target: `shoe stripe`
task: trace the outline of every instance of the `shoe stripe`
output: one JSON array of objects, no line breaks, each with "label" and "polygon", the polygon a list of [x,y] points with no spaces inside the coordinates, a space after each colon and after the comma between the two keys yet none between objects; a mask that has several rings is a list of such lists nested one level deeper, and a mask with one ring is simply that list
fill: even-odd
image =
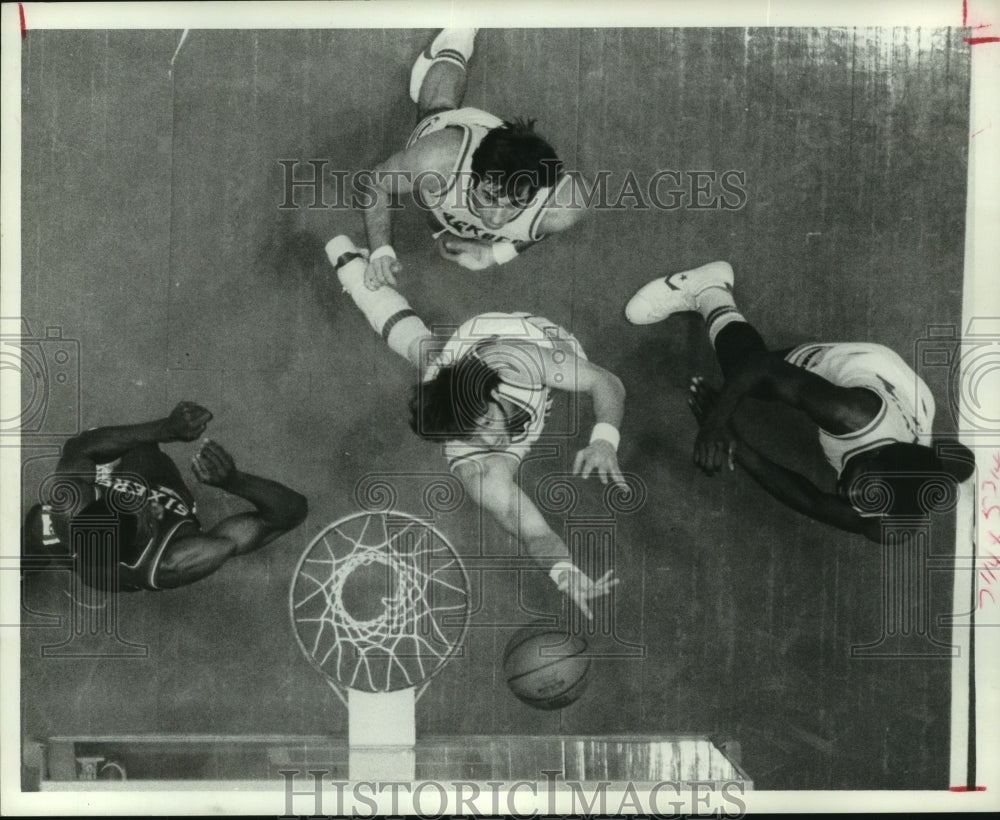
[{"label": "shoe stripe", "polygon": [[712,310],[705,318],[706,324],[710,325],[716,320],[729,313],[733,313],[737,312],[736,306],[721,306]]},{"label": "shoe stripe", "polygon": [[381,333],[384,340],[388,341],[389,335],[395,325],[402,320],[411,316],[416,316],[415,311],[409,308],[404,308],[394,314],[387,320],[383,326]]},{"label": "shoe stripe", "polygon": [[462,53],[453,49],[442,49],[433,56],[434,60],[442,59],[454,62],[465,68],[467,63],[466,59]]},{"label": "shoe stripe", "polygon": [[364,259],[364,255],[356,251],[348,251],[341,255],[333,265],[335,271],[339,271],[341,267],[354,260],[355,259]]}]

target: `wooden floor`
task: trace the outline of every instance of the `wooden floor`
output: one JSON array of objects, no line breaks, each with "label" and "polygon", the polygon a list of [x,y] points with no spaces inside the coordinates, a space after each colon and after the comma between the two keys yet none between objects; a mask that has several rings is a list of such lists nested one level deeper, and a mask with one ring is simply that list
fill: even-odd
[{"label": "wooden floor", "polygon": [[[492,572],[472,578],[480,601],[463,657],[450,663],[417,706],[421,735],[705,733],[742,742],[744,767],[758,788],[945,788],[948,762],[950,668],[945,660],[851,660],[850,646],[876,641],[883,630],[879,548],[810,522],[776,505],[743,474],[708,480],[691,465],[694,424],[685,405],[685,382],[696,372],[719,377],[700,319],[687,315],[644,329],[625,324],[621,309],[634,290],[651,278],[720,258],[734,264],[739,306],[776,348],[806,341],[869,340],[889,345],[910,361],[928,326],[960,320],[970,62],[959,32],[947,30],[483,30],[470,69],[467,103],[501,115],[534,117],[569,166],[591,175],[607,170],[613,194],[631,171],[644,184],[657,170],[744,172],[747,202],[740,210],[610,208],[534,249],[499,273],[472,274],[436,258],[419,213],[412,207],[397,221],[396,248],[408,266],[402,289],[427,322],[456,323],[484,310],[532,310],[574,330],[591,359],[619,373],[629,393],[620,460],[647,488],[645,507],[617,517],[614,634],[592,634],[592,649],[620,657],[594,660],[588,691],[578,703],[554,714],[530,710],[507,692],[498,664],[503,645],[530,609],[560,614],[564,603],[541,573]],[[27,736],[158,733],[344,734],[347,714],[296,648],[286,602],[295,561],[315,532],[358,507],[354,486],[369,473],[443,474],[441,455],[409,432],[404,412],[413,374],[370,330],[332,279],[320,248],[336,232],[363,237],[360,213],[339,209],[279,208],[284,196],[281,160],[329,159],[328,169],[366,169],[404,144],[415,115],[406,93],[410,66],[432,31],[192,31],[175,57],[179,31],[31,32],[23,51],[23,312],[34,332],[54,325],[80,344],[81,426],[139,421],[163,414],[182,398],[203,403],[216,414],[210,434],[231,450],[240,467],[285,482],[309,496],[312,513],[303,528],[194,586],[162,594],[122,596],[120,636],[149,648],[146,658],[43,658],[41,648],[64,638],[59,628],[24,629],[22,715]],[[832,484],[809,427],[794,415],[758,405],[747,428],[787,463]],[[468,505],[438,517],[438,526],[466,555],[514,555],[518,547]],[[565,471],[591,424],[586,407],[579,434],[525,469],[528,493],[548,473]],[[60,579],[29,580],[25,599],[37,613],[66,612]],[[55,460],[52,446],[25,450],[26,502]],[[203,520],[210,523],[238,507],[218,492],[195,485]],[[420,515],[423,476],[396,479],[400,507]],[[938,401],[937,430],[950,431],[945,373],[923,372]],[[582,485],[571,526],[603,509],[598,487]],[[931,578],[933,613],[949,612],[950,578]],[[950,520],[933,530],[932,552],[951,551]],[[186,462],[194,447],[170,444],[170,454]]]}]

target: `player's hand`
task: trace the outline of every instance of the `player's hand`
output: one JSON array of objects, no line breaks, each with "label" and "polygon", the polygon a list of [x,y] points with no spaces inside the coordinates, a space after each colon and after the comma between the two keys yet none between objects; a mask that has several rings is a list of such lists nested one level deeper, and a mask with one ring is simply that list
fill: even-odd
[{"label": "player's hand", "polygon": [[193,441],[203,434],[209,422],[213,417],[211,412],[205,408],[192,402],[181,401],[163,422],[163,440],[168,442],[179,441]]},{"label": "player's hand", "polygon": [[579,475],[586,480],[595,469],[602,484],[606,484],[610,480],[623,489],[628,491],[628,486],[621,472],[615,449],[610,442],[600,439],[596,439],[585,448],[578,452],[574,462],[573,475]]},{"label": "player's hand", "polygon": [[689,386],[688,404],[700,428],[709,421],[719,395],[719,391],[705,383],[704,378],[700,376],[693,376]]},{"label": "player's hand", "polygon": [[475,240],[463,239],[446,234],[443,234],[436,239],[436,247],[442,258],[455,263],[469,270],[484,270],[495,265],[491,244]]},{"label": "player's hand", "polygon": [[191,465],[193,473],[200,482],[212,486],[223,488],[233,481],[237,473],[233,459],[222,446],[211,440],[205,439],[198,453],[193,457]]},{"label": "player's hand", "polygon": [[368,263],[364,277],[365,284],[368,289],[374,291],[385,285],[396,287],[398,283],[396,277],[403,269],[402,263],[390,256],[382,256]]},{"label": "player's hand", "polygon": [[592,599],[604,596],[619,582],[611,569],[595,582],[577,567],[573,566],[560,571],[557,578],[557,586],[561,592],[567,595],[588,619],[592,621],[593,617],[589,604]]},{"label": "player's hand", "polygon": [[688,403],[700,427],[694,447],[694,461],[706,474],[711,475],[721,470],[724,464],[731,471],[735,469],[735,456],[739,441],[738,433],[730,422],[720,423],[713,418],[713,412],[719,392],[707,385],[702,377],[697,376],[692,378]]}]

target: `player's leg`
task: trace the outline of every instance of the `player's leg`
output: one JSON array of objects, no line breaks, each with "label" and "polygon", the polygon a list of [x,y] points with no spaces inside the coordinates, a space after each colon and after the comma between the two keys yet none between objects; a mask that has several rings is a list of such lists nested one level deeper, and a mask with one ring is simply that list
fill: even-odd
[{"label": "player's leg", "polygon": [[476,29],[443,29],[418,57],[411,72],[410,97],[418,106],[418,120],[438,111],[458,108],[463,101],[467,79],[466,67],[473,54]]},{"label": "player's leg", "polygon": [[769,352],[763,339],[755,328],[745,321],[731,321],[718,330],[715,336],[713,344],[719,362],[724,375],[727,379],[744,365],[749,357],[755,353],[765,353]]},{"label": "player's leg", "polygon": [[705,320],[710,341],[714,347],[723,372],[727,377],[744,364],[750,355],[768,351],[763,338],[739,311],[732,294],[734,278],[731,266],[725,262],[713,262],[697,268],[654,280],[639,290],[626,305],[626,316],[632,324],[648,324],[660,321],[675,313],[689,311],[699,312]]},{"label": "player's leg", "polygon": [[422,343],[434,337],[420,318],[414,312],[405,298],[392,287],[385,285],[374,291],[369,290],[364,283],[365,256],[347,236],[340,235],[326,244],[326,253],[345,291],[349,294],[375,331],[383,337],[391,349],[419,368]]}]

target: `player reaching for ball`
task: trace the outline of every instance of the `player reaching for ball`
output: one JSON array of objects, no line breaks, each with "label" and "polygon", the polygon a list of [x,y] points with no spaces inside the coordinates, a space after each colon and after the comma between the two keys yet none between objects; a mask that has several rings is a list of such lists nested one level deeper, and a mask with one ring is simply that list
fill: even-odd
[{"label": "player reaching for ball", "polygon": [[[230,558],[257,550],[304,522],[308,504],[302,495],[276,482],[238,470],[229,454],[219,444],[206,439],[192,461],[191,470],[199,481],[251,502],[256,509],[227,517],[205,530],[196,516],[194,499],[173,461],[157,447],[161,442],[190,442],[202,435],[213,414],[192,402],[180,402],[167,417],[141,424],[95,428],[66,441],[45,503],[30,508],[25,523],[22,553],[27,559],[72,555],[76,572],[89,587],[110,591],[158,590],[189,585],[215,572]],[[117,561],[111,564],[88,533],[88,526],[110,521],[117,521]]]},{"label": "player reaching for ball", "polygon": [[[732,298],[734,272],[727,262],[715,262],[653,281],[641,288],[626,305],[626,317],[635,325],[651,324],[681,311],[698,311],[703,317],[726,381],[720,391],[713,390],[700,375],[692,379],[689,403],[700,427],[694,450],[694,460],[709,476],[738,463],[754,480],[779,501],[813,519],[880,543],[882,516],[909,517],[922,515],[921,490],[930,481],[962,482],[972,474],[972,452],[957,442],[940,443],[935,451],[930,434],[935,408],[929,388],[893,350],[873,343],[803,344],[789,351],[769,351],[759,333],[743,317]],[[733,421],[734,413],[745,397],[782,402],[807,414],[818,427],[821,449],[838,476],[836,492],[823,492],[804,476],[778,465],[744,440]],[[872,503],[879,494],[888,503],[874,509]]]},{"label": "player reaching for ball", "polygon": [[466,87],[466,64],[473,54],[476,29],[444,29],[416,60],[411,73],[410,96],[417,105],[418,123],[404,148],[373,169],[373,200],[363,213],[371,255],[364,276],[368,289],[397,284],[396,276],[404,269],[391,245],[391,201],[398,195],[411,193],[419,206],[428,213],[441,257],[472,270],[481,270],[511,262],[520,252],[548,235],[570,228],[585,212],[572,178],[566,174],[553,148],[534,131],[533,122],[516,119],[507,122],[476,108],[460,108]]},{"label": "player reaching for ball", "polygon": [[558,588],[569,596],[587,617],[591,617],[588,601],[605,594],[617,583],[611,570],[595,581],[573,564],[567,547],[517,483],[518,466],[541,435],[551,402],[550,388],[591,395],[596,420],[589,445],[577,453],[573,472],[586,478],[595,472],[601,481],[628,489],[618,464],[617,453],[625,392],[619,378],[589,361],[572,335],[552,322],[526,313],[487,313],[465,322],[448,341],[437,340],[397,291],[387,285],[370,292],[364,282],[366,252],[358,250],[347,236],[338,236],[326,245],[327,254],[343,287],[391,349],[419,369],[420,377],[411,401],[411,426],[420,437],[443,442],[448,463],[475,502],[487,510],[509,534],[522,538],[530,554],[547,569]]}]

